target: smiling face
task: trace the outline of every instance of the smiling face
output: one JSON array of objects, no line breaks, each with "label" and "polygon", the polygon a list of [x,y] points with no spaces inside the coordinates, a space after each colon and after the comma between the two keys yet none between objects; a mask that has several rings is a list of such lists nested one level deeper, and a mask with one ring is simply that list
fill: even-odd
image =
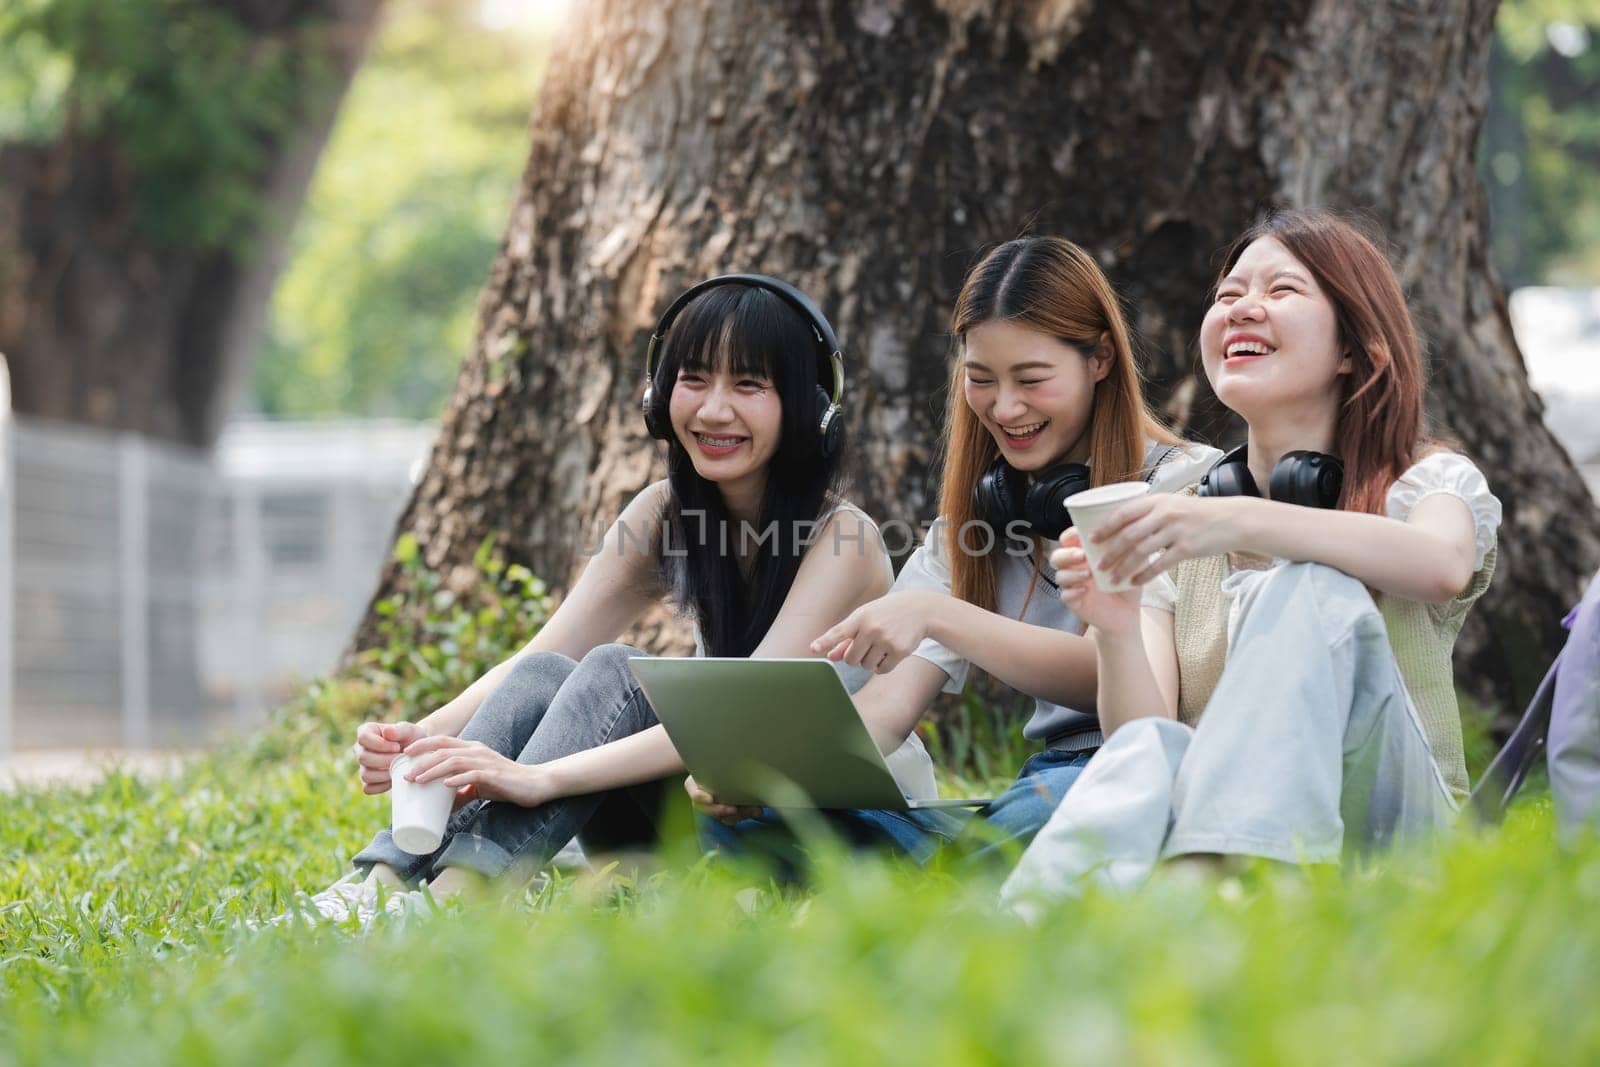
[{"label": "smiling face", "polygon": [[1341,395],[1340,376],[1350,373],[1351,361],[1341,349],[1335,309],[1310,270],[1273,237],[1262,237],[1248,245],[1217,288],[1215,300],[1205,315],[1200,334],[1201,357],[1208,378],[1221,402],[1253,423],[1262,417],[1288,413],[1295,417],[1316,413],[1318,417],[1337,410]]},{"label": "smiling face", "polygon": [[1039,471],[1061,461],[1085,462],[1088,457],[1095,384],[1108,374],[1111,358],[1103,345],[1094,357],[1087,357],[1074,346],[1042,332],[1002,319],[975,325],[965,333],[962,361],[966,402],[997,443],[1005,460],[1019,471]]},{"label": "smiling face", "polygon": [[782,432],[782,402],[771,379],[748,371],[738,371],[725,366],[719,367],[680,367],[670,398],[669,414],[673,432],[688,454],[698,475],[728,491],[746,483],[754,485],[764,483],[767,465],[777,451]]}]

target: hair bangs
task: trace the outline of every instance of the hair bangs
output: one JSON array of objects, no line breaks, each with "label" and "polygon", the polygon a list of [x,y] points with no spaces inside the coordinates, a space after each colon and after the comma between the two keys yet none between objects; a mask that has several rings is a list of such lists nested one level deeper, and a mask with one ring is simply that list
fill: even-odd
[{"label": "hair bangs", "polygon": [[702,373],[726,372],[738,376],[776,380],[775,370],[794,331],[793,322],[785,322],[783,316],[794,314],[775,296],[760,289],[730,285],[717,287],[704,293],[683,310],[669,332],[669,351],[664,360],[679,368]]}]

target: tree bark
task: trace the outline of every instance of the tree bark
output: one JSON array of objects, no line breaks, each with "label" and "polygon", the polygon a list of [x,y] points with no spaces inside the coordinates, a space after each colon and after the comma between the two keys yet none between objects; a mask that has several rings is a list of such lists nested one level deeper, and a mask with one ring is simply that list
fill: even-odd
[{"label": "tree bark", "polygon": [[244,24],[262,55],[299,47],[306,77],[294,127],[261,148],[260,210],[252,233],[222,249],[177,245],[142,231],[133,208],[141,177],[130,165],[128,147],[111,131],[89,136],[69,126],[54,142],[0,144],[0,349],[10,370],[13,408],[20,413],[134,432],[193,446],[210,446],[239,397],[262,336],[265,312],[292,227],[340,100],[375,28],[381,0],[204,0]]},{"label": "tree bark", "polygon": [[[1595,507],[1568,457],[1545,429],[1511,332],[1503,293],[1488,267],[1484,197],[1473,171],[1495,2],[1443,5],[1404,0],[1368,4],[1102,0],[845,0],[751,4],[722,0],[613,0],[588,6],[567,29],[538,102],[524,183],[481,300],[479,334],[458,381],[431,464],[402,519],[436,569],[463,566],[486,534],[560,588],[574,568],[575,523],[605,522],[662,468],[637,416],[644,341],[658,311],[681,287],[721,270],[767,271],[795,279],[828,311],[846,348],[854,497],[881,519],[928,520],[936,503],[934,459],[947,372],[949,311],[964,271],[986,246],[1026,232],[1060,233],[1093,249],[1125,297],[1144,340],[1155,400],[1188,432],[1225,444],[1240,432],[1198,376],[1193,344],[1219,250],[1269,205],[1320,206],[1365,212],[1389,236],[1431,354],[1430,417],[1479,459],[1506,507],[1498,577],[1458,644],[1458,672],[1475,694],[1504,708],[1528,694],[1561,639],[1557,619],[1600,559]],[[391,565],[379,595],[397,590],[404,577]],[[369,617],[354,647],[376,639]]]}]

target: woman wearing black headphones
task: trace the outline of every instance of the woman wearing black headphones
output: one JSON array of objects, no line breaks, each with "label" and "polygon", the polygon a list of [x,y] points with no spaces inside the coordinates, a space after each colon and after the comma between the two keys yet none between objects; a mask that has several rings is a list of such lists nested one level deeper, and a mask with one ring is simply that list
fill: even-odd
[{"label": "woman wearing black headphones", "polygon": [[[810,650],[877,674],[854,698],[864,720],[885,750],[901,743],[941,691],[960,693],[973,664],[1034,700],[1034,712],[1022,732],[1045,748],[1026,762],[1015,784],[966,827],[947,812],[857,812],[829,817],[846,823],[850,838],[883,841],[925,859],[951,834],[968,830],[998,846],[1019,847],[1042,825],[1102,741],[1095,706],[1095,652],[1077,617],[1058,600],[1043,554],[1070,521],[1063,500],[1076,491],[1111,482],[1146,478],[1158,492],[1176,490],[1196,481],[1221,454],[1215,449],[1181,443],[1147,411],[1127,327],[1111,285],[1089,252],[1057,236],[1016,239],[994,248],[969,272],[956,302],[951,329],[955,347],[948,401],[939,520],[902,570],[891,593],[860,608],[817,637]],[[705,826],[710,842],[732,853],[756,847],[752,834],[783,847],[762,829],[775,815],[720,805],[690,778],[686,785],[699,807],[725,824]]]},{"label": "woman wearing black headphones", "polygon": [[[459,793],[442,845],[430,856],[405,853],[385,829],[354,860],[357,871],[311,899],[315,911],[332,918],[375,913],[379,884],[413,885],[426,879],[435,897],[477,888],[489,877],[520,886],[575,835],[593,848],[636,846],[653,842],[664,780],[684,767],[625,663],[638,650],[610,642],[664,596],[696,621],[697,646],[711,656],[806,657],[821,620],[835,620],[887,590],[893,578],[889,559],[873,521],[840,499],[843,363],[832,329],[809,299],[783,281],[756,275],[728,275],[699,284],[674,301],[653,333],[646,359],[645,420],[653,436],[667,442],[668,478],[645,489],[628,505],[551,619],[525,648],[487,673],[452,701],[415,723],[365,723],[359,728],[355,747],[365,793],[388,790],[391,762],[402,752],[414,759],[405,773],[414,782],[443,781]],[[889,762],[909,796],[933,796],[932,765],[914,737]],[[403,912],[421,898],[396,893],[384,906]],[[864,682],[865,672],[845,672],[847,685]]]},{"label": "woman wearing black headphones", "polygon": [[1098,708],[1108,741],[1007,882],[1005,896],[1026,911],[1092,872],[1118,885],[1136,884],[1163,857],[1241,855],[1326,864],[1399,838],[1425,834],[1451,819],[1468,786],[1451,666],[1451,650],[1467,613],[1493,575],[1500,506],[1474,464],[1423,436],[1423,375],[1418,343],[1396,275],[1378,248],[1349,224],[1323,212],[1287,212],[1246,232],[1229,253],[1200,333],[1201,361],[1219,399],[1247,420],[1249,437],[1190,495],[1148,498],[1119,508],[1094,532],[1108,574],[1143,584],[1143,593],[1105,593],[1090,580],[1077,530],[1068,530],[1053,556],[1064,600],[1090,624],[1098,659]]}]

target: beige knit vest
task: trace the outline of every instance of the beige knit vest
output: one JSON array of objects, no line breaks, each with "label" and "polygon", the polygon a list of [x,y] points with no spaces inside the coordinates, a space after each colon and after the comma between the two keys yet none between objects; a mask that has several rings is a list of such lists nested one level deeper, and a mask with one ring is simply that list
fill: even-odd
[{"label": "beige knit vest", "polygon": [[[1445,604],[1433,605],[1380,594],[1376,599],[1402,679],[1418,710],[1427,740],[1444,778],[1458,800],[1465,800],[1470,787],[1464,762],[1461,725],[1453,679],[1452,650],[1469,608],[1487,588],[1497,562],[1497,546],[1492,546],[1465,592]],[[1178,712],[1179,720],[1192,725],[1199,720],[1221,677],[1226,660],[1228,600],[1220,587],[1233,568],[1225,555],[1185,561],[1172,569],[1177,595],[1174,625],[1180,684]]]}]

